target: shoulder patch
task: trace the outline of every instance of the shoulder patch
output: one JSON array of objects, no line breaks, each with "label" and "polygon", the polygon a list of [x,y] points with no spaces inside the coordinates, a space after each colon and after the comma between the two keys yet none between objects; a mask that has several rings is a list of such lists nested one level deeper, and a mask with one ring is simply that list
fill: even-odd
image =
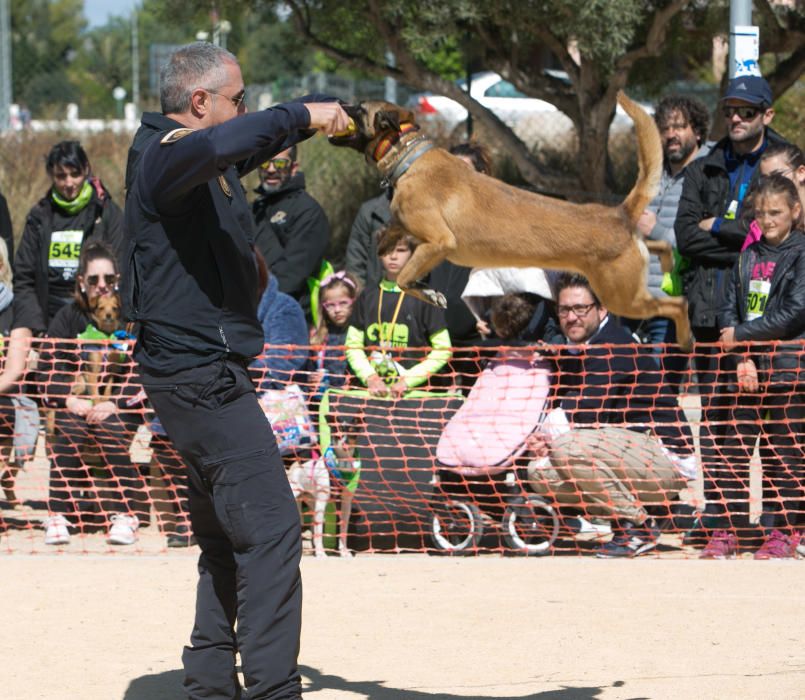
[{"label": "shoulder patch", "polygon": [[178,128],[169,132],[161,139],[160,144],[163,145],[170,145],[184,137],[194,132],[196,130],[189,128]]}]

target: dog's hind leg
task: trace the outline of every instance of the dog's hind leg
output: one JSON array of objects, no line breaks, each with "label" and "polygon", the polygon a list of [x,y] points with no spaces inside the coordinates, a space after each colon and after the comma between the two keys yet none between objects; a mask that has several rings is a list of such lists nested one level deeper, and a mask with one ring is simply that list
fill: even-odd
[{"label": "dog's hind leg", "polygon": [[645,244],[649,252],[655,255],[659,258],[661,265],[662,272],[671,272],[673,268],[673,257],[671,244],[666,241],[657,241],[648,239],[644,241]]},{"label": "dog's hind leg", "polygon": [[594,290],[604,305],[615,314],[629,318],[648,319],[658,315],[672,319],[675,323],[678,343],[684,351],[690,351],[692,347],[692,340],[688,315],[687,302],[684,297],[653,297],[646,287],[646,260],[641,253],[639,246],[635,246],[613,261],[599,267],[587,275]]}]

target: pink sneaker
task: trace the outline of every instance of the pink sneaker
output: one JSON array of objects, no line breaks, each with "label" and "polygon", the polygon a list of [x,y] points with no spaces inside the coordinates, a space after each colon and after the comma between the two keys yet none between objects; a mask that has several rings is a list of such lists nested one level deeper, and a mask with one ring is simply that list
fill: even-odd
[{"label": "pink sneaker", "polygon": [[698,558],[702,559],[725,559],[734,558],[737,553],[737,537],[732,533],[725,530],[715,530]]},{"label": "pink sneaker", "polygon": [[778,530],[773,530],[767,537],[763,544],[754,554],[754,558],[758,560],[797,558],[797,550],[800,539],[799,532],[789,536]]}]

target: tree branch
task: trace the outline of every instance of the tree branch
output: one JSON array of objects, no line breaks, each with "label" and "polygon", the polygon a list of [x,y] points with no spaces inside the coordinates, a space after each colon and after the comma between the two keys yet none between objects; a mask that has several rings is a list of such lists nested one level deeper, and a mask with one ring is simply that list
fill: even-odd
[{"label": "tree branch", "polygon": [[626,53],[616,64],[616,71],[624,70],[628,71],[638,59],[658,55],[664,46],[667,30],[671,20],[677,14],[688,4],[690,0],[672,0],[669,5],[655,13],[645,39],[642,45]]}]

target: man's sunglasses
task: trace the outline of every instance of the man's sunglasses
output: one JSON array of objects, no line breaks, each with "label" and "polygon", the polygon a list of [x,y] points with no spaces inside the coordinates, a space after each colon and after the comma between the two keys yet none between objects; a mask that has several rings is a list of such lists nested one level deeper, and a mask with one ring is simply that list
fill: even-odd
[{"label": "man's sunglasses", "polygon": [[102,276],[105,283],[105,285],[110,287],[116,284],[118,279],[118,275],[114,274],[110,274],[100,275],[95,274],[93,275],[88,275],[86,278],[88,285],[93,287],[98,286]]},{"label": "man's sunglasses", "polygon": [[229,96],[210,90],[206,88],[202,88],[207,92],[211,94],[224,97],[230,101],[234,106],[236,110],[239,110],[241,106],[245,99],[246,93],[245,88],[240,91],[233,96]]},{"label": "man's sunglasses", "polygon": [[766,110],[756,107],[744,107],[724,106],[722,109],[723,116],[728,119],[730,119],[736,114],[744,121],[749,121],[753,120],[761,113]]},{"label": "man's sunglasses", "polygon": [[260,169],[267,170],[272,166],[277,170],[284,170],[291,166],[292,162],[290,158],[274,158],[266,161],[260,165]]}]

